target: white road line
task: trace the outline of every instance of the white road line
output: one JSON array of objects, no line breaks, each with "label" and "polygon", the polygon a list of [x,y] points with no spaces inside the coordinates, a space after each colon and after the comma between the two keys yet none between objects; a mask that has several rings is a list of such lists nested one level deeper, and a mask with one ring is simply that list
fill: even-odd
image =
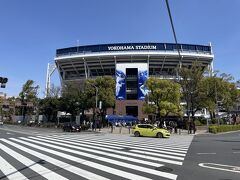
[{"label": "white road line", "polygon": [[142,154],[146,155],[144,154],[155,156],[169,158],[171,159],[184,160],[184,158],[175,156],[161,154],[159,153],[155,153],[143,151],[141,150],[142,151],[136,150],[130,150],[130,152],[135,152],[139,154]]},{"label": "white road line", "polygon": [[[186,152],[182,153],[176,152],[169,152],[169,151],[164,149],[164,148],[159,149],[159,148],[154,149],[144,148],[142,148],[146,146],[143,144],[141,144],[136,146],[130,145],[131,150],[132,149],[137,149],[147,151],[160,153],[165,154],[167,154],[179,156],[184,156],[182,157],[186,156]],[[61,137],[62,138],[55,137],[54,138],[67,140],[73,142],[78,142],[84,144],[92,144],[96,145],[103,144],[110,145],[116,147],[120,147],[125,148],[130,146],[128,145],[126,145],[122,143],[123,144],[116,144],[109,142],[111,143],[104,141],[92,141],[88,140],[87,142],[85,141],[80,140],[82,139],[73,139]]]},{"label": "white road line", "polygon": [[[3,139],[1,140],[8,144],[9,144],[23,151],[28,153],[41,159],[43,159],[48,162],[57,166],[64,169],[65,170],[73,173],[77,175],[85,178],[91,180],[110,180],[108,179],[103,177],[87,171],[71,165],[71,164],[66,163],[59,160],[55,159],[51,157],[35,151],[20,145],[5,139]],[[20,142],[22,141],[20,140],[19,140]]]},{"label": "white road line", "polygon": [[48,179],[52,179],[67,180],[67,178],[65,178],[62,176],[40,165],[33,161],[28,158],[27,158],[16,152],[6,146],[2,144],[0,144],[0,148],[5,152],[16,159],[17,160],[26,166],[42,176]]},{"label": "white road line", "polygon": [[[97,148],[102,147],[106,148],[104,147],[108,148],[121,150],[125,148],[120,147],[116,147],[111,145],[105,145],[99,144],[97,147]],[[58,139],[62,139],[60,138],[50,136],[46,136],[40,135],[36,137],[45,138]],[[93,143],[84,143],[86,144],[93,145]],[[95,145],[94,147],[96,147]],[[87,145],[86,146],[87,148]]]},{"label": "white road line", "polygon": [[158,146],[152,147],[149,146],[142,143],[143,144],[137,143],[132,143],[122,142],[114,141],[110,141],[103,139],[105,140],[95,139],[97,140],[93,139],[91,140],[79,139],[78,137],[79,142],[89,142],[96,143],[101,142],[101,144],[106,144],[114,146],[124,145],[125,146],[129,145],[132,147],[130,148],[139,147],[143,147],[143,146],[148,148],[149,149],[165,150],[163,151],[167,152],[172,152],[185,153],[186,155],[187,151],[188,150],[176,150],[173,148],[166,148],[160,144]]},{"label": "white road line", "polygon": [[217,153],[213,152],[207,153],[208,152],[204,153],[196,153],[199,155],[213,155]]},{"label": "white road line", "polygon": [[[157,141],[159,142],[152,144],[154,143],[148,143],[147,139],[146,141],[139,141],[147,146],[153,148],[158,148],[160,143],[162,147],[173,149],[186,151],[188,148],[190,144],[189,141],[187,145],[181,146],[180,147],[178,142],[177,144],[170,141],[167,143],[161,142],[163,141]],[[126,139],[113,139],[106,137],[104,137],[104,140],[110,142],[120,143],[124,143],[128,144],[131,143],[133,145],[138,145],[139,143],[140,142],[133,139],[130,140]],[[88,140],[92,141],[93,140],[98,141],[100,140],[101,142],[102,138],[100,137],[86,137],[82,138],[81,136],[81,140],[85,140],[84,141]],[[79,137],[72,137],[70,138],[77,139],[75,138],[79,139]]]},{"label": "white road line", "polygon": [[[64,150],[62,151],[66,151],[79,154],[80,155],[86,154],[85,155],[85,156],[89,156],[91,158],[102,158],[99,156],[97,156],[81,152],[77,151],[71,150],[64,148],[53,145],[51,145],[47,143],[40,142],[38,141],[42,141],[49,142],[49,141],[38,138],[32,137],[29,138],[35,139],[37,140],[33,140],[25,138],[20,138],[24,140],[39,144],[54,148]],[[178,165],[182,165],[183,163],[179,161],[171,160],[160,158],[148,156],[144,155],[144,156],[139,154],[131,153],[120,151],[114,151],[117,153],[132,156],[141,158],[151,160],[162,162]],[[105,161],[108,159],[106,158],[104,159],[106,159]],[[126,167],[126,165],[123,166]],[[137,167],[133,168],[136,169],[136,168]],[[118,163],[117,165],[119,165]]]},{"label": "white road line", "polygon": [[22,174],[10,164],[4,159],[0,156],[0,169],[6,177],[10,180],[27,180],[29,179]]},{"label": "white road line", "polygon": [[[26,141],[35,142],[36,143],[44,145],[50,147],[50,145],[46,143],[43,143],[35,141],[25,138],[20,138],[26,140],[22,141],[14,138],[9,138],[15,141],[20,142],[27,145],[46,152],[59,156],[63,158],[68,159],[87,166],[104,171],[108,173],[114,174],[121,177],[128,179],[148,180],[150,179],[148,178],[142,177],[142,176],[130,173],[120,170],[103,165],[90,161],[70,155],[53,150],[29,143],[25,142]],[[131,168],[135,167],[134,170],[135,170],[143,171],[144,168],[137,166],[109,159],[110,160],[106,161],[106,158],[98,157],[97,160],[103,161],[121,166],[123,166],[126,168]],[[169,179],[176,179],[178,175],[158,171],[147,168],[152,175],[155,172],[157,176],[165,177]],[[57,147],[57,148],[67,152],[73,152],[73,150],[68,149],[60,147]],[[74,151],[75,155],[76,154],[82,155],[83,153],[78,151]],[[97,156],[92,155],[92,157],[96,158]]]},{"label": "white road line", "polygon": [[[33,137],[31,138],[36,139],[38,140],[34,141],[26,138],[20,138],[34,143],[36,143],[58,149],[69,152],[83,156],[95,159],[109,163],[120,166],[131,169],[137,170],[142,172],[149,173],[159,176],[164,177],[170,177],[170,179],[172,179],[171,177],[173,177],[173,174],[160,172],[158,171],[147,168],[145,168],[141,166],[134,165],[127,163],[126,163],[119,161],[106,158],[99,156],[94,155],[87,153],[86,153],[79,151],[69,149],[60,147],[59,146],[51,145],[47,143],[43,143],[38,141],[41,140]],[[51,141],[48,141],[44,140],[44,141],[49,142]],[[123,152],[123,153],[127,154],[124,152]],[[162,166],[164,165],[159,165]],[[42,139],[41,141],[43,141]],[[61,144],[60,142],[59,144]]]},{"label": "white road line", "polygon": [[[124,156],[110,153],[110,152],[117,153],[118,151],[105,148],[100,148],[97,146],[86,146],[89,148],[85,148],[79,147],[80,146],[86,147],[83,145],[78,143],[63,141],[65,140],[60,140],[49,138],[43,137],[39,137],[42,138],[38,140],[48,139],[52,141],[46,141],[44,142],[49,142],[55,144],[68,147],[77,149],[85,151],[94,153],[111,157],[125,160],[133,162],[138,163],[155,167],[158,167],[163,166],[162,164],[151,162],[144,160],[142,160],[134,158]],[[89,149],[91,148],[96,148],[99,150]],[[31,137],[29,138],[35,139],[37,139],[33,137]],[[124,151],[122,154],[126,155],[125,154]],[[100,149],[104,151],[99,151]],[[77,146],[73,146],[76,145],[78,145]],[[61,142],[63,143],[58,143]]]},{"label": "white road line", "polygon": [[219,170],[224,171],[232,172],[236,173],[240,173],[239,169],[240,167],[228,165],[219,164],[211,163],[200,163],[199,166],[211,169]]},{"label": "white road line", "polygon": [[186,141],[182,138],[180,142],[179,143],[179,139],[176,139],[174,140],[170,138],[165,139],[153,138],[138,138],[134,137],[124,136],[124,138],[123,140],[123,136],[119,136],[115,137],[104,135],[106,136],[88,136],[70,135],[61,135],[59,136],[64,136],[79,138],[81,137],[81,139],[101,139],[103,137],[108,140],[111,141],[128,141],[137,143],[142,142],[143,142],[150,145],[158,145],[160,143],[167,145],[171,145],[174,144],[179,146],[180,147],[185,148],[183,147],[188,147],[189,143],[190,141],[191,143],[192,138]]},{"label": "white road line", "polygon": [[13,134],[8,132],[5,134],[11,135]]},{"label": "white road line", "polygon": [[240,153],[240,151],[236,151],[238,152],[234,152],[232,153],[236,154]]}]

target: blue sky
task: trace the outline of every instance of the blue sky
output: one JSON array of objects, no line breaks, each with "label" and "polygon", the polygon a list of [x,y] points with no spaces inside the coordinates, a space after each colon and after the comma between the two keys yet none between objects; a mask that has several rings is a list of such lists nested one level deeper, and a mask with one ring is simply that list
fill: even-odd
[{"label": "blue sky", "polygon": [[[52,63],[55,55],[56,49],[65,47],[76,46],[78,39],[80,45],[126,42],[174,42],[170,24],[165,4],[165,0],[37,0],[0,0],[0,76],[4,76],[10,78],[6,88],[0,90],[11,96],[17,96],[21,90],[23,84],[29,79],[34,80],[36,84],[40,86],[39,97],[43,96],[45,84],[47,63]],[[215,56],[214,64],[214,68],[222,72],[232,74],[236,80],[240,80],[240,57],[239,53],[240,49],[240,25],[239,21],[240,17],[240,0],[169,0],[176,31],[179,43],[205,44],[212,43]],[[55,85],[60,85],[57,72],[53,75],[53,81]]]}]

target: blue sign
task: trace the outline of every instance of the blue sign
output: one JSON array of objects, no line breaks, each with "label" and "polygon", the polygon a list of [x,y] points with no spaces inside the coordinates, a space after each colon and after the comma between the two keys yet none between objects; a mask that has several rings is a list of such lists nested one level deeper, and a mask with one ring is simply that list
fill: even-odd
[{"label": "blue sign", "polygon": [[148,77],[148,71],[146,70],[140,70],[139,68],[138,73],[138,100],[143,100],[145,99],[145,95],[148,93],[148,89],[146,88],[145,83],[147,81]]},{"label": "blue sign", "polygon": [[116,99],[119,100],[125,100],[126,98],[126,77],[125,73],[121,70],[120,69],[116,69]]}]

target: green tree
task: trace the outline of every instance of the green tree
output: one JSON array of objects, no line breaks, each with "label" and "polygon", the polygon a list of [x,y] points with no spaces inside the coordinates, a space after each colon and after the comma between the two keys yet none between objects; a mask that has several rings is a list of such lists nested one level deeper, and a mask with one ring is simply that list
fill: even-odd
[{"label": "green tree", "polygon": [[[95,109],[96,105],[96,90],[97,92],[97,104],[99,112],[103,121],[105,124],[105,117],[107,109],[113,107],[115,103],[115,82],[113,78],[109,76],[105,76],[103,77],[98,77],[95,79],[90,79],[85,82],[85,91],[86,91],[88,95],[87,95],[90,101],[89,101],[92,108]],[[102,106],[100,110],[99,108],[99,104],[100,100],[102,102]]]},{"label": "green tree", "polygon": [[[37,98],[39,86],[34,84],[36,83],[32,80],[27,80],[25,84],[24,84],[20,93],[19,94],[20,100],[22,103],[21,110],[22,108],[23,119],[25,122],[25,115],[26,113],[30,115],[33,114],[36,104],[37,106],[38,100],[38,96]],[[30,102],[32,105],[33,106],[27,106]],[[24,121],[23,123],[25,123]]]},{"label": "green tree", "polygon": [[239,97],[239,93],[234,83],[228,81],[230,80],[228,79],[232,80],[232,78],[227,78],[220,76],[222,77],[218,77],[215,75],[211,77],[207,77],[202,80],[199,87],[199,97],[203,106],[207,107],[207,108],[210,113],[211,119],[215,118],[216,116],[217,111],[221,109],[229,113],[232,109],[233,110],[234,106],[238,101]]},{"label": "green tree", "polygon": [[85,90],[85,86],[83,85],[79,85],[78,83],[70,82],[65,84],[62,90],[62,97],[60,98],[59,109],[61,111],[65,111],[66,113],[70,113],[72,116],[72,118],[70,119],[74,120],[74,118],[77,114],[77,113],[81,111],[82,113],[82,118],[84,115],[84,110],[89,108],[90,107],[89,98],[87,95],[87,93]]},{"label": "green tree", "polygon": [[56,122],[57,118],[57,114],[59,107],[60,101],[59,101],[61,93],[61,88],[58,86],[54,86],[54,84],[52,84],[49,92],[48,96],[42,99],[39,99],[37,108],[36,110],[38,114],[42,114],[46,115],[48,121],[55,122]]},{"label": "green tree", "polygon": [[57,97],[47,97],[43,99],[40,99],[39,102],[39,112],[42,114],[46,115],[48,122],[50,121],[51,122],[56,122],[58,109],[59,107],[59,98]]},{"label": "green tree", "polygon": [[144,113],[148,114],[151,113],[156,114],[157,118],[161,121],[163,117],[167,117],[170,113],[178,116],[182,114],[182,110],[180,104],[180,99],[181,95],[180,90],[180,85],[170,80],[166,80],[158,79],[150,77],[147,81],[145,85],[149,89],[149,93],[146,96],[146,101],[144,104],[143,109]]},{"label": "green tree", "polygon": [[195,62],[189,67],[181,67],[183,68],[179,69],[179,73],[180,77],[179,82],[181,86],[183,98],[184,99],[186,103],[186,108],[189,121],[190,119],[190,114],[191,114],[193,120],[194,114],[195,116],[196,111],[201,110],[203,107],[201,103],[200,103],[198,87],[199,87],[199,83],[200,83],[204,76],[203,74],[205,69],[204,68],[200,63],[196,62]]}]

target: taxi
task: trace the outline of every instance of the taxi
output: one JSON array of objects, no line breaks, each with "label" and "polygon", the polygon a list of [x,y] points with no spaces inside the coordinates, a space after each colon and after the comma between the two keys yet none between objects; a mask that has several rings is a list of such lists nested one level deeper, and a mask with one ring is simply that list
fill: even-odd
[{"label": "taxi", "polygon": [[138,125],[134,126],[132,131],[135,137],[144,136],[149,136],[161,138],[170,137],[170,132],[167,130],[162,128],[158,128],[150,124],[136,124]]}]

